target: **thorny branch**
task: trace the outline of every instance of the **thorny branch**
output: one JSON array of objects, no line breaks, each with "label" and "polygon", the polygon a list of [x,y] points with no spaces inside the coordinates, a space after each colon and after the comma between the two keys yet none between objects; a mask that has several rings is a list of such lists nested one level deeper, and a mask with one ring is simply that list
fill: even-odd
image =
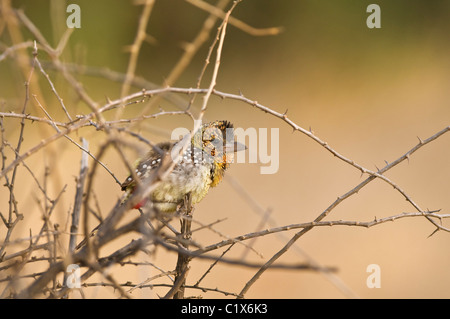
[{"label": "thorny branch", "polygon": [[[187,290],[217,293],[242,299],[266,270],[273,268],[292,271],[307,270],[326,274],[335,272],[335,267],[321,267],[317,262],[281,264],[277,261],[305,234],[318,227],[371,227],[405,218],[426,218],[437,230],[450,231],[442,222],[450,216],[439,211],[424,209],[398,184],[384,174],[411,157],[415,153],[450,131],[450,125],[422,140],[398,158],[377,171],[368,169],[339,152],[311,131],[303,128],[287,115],[243,95],[220,91],[216,88],[228,24],[254,36],[279,34],[281,28],[257,29],[232,16],[232,12],[240,1],[234,1],[230,9],[224,12],[230,0],[219,0],[215,6],[200,0],[185,0],[190,4],[209,13],[195,39],[184,46],[184,52],[167,77],[163,87],[136,75],[140,50],[150,38],[146,31],[155,0],[145,0],[143,4],[134,41],[131,47],[126,73],[91,67],[63,61],[61,57],[74,30],[66,30],[55,49],[23,11],[10,8],[7,1],[1,2],[7,28],[16,35],[8,46],[1,43],[0,64],[10,60],[21,66],[25,79],[22,110],[14,112],[2,101],[0,105],[1,159],[0,179],[8,192],[8,213],[0,212],[1,222],[0,263],[1,298],[31,298],[46,295],[51,298],[67,297],[76,290],[68,286],[66,269],[69,264],[76,264],[82,268],[80,291],[96,286],[111,287],[122,297],[129,298],[135,289],[167,288],[162,296],[166,298],[185,298]],[[186,116],[194,121],[191,138],[199,126],[206,112],[212,96],[235,100],[280,120],[297,132],[301,133],[339,160],[360,172],[366,178],[334,201],[312,221],[273,227],[232,237],[224,236],[214,228],[218,222],[199,227],[222,237],[221,241],[205,244],[192,238],[193,209],[187,199],[183,210],[172,216],[162,216],[150,207],[142,209],[139,216],[125,217],[127,211],[150,193],[169,174],[180,158],[165,156],[161,166],[147,180],[143,180],[129,199],[120,198],[106,216],[101,219],[100,204],[91,204],[99,191],[102,172],[107,172],[107,179],[120,184],[113,170],[100,160],[112,149],[129,172],[134,175],[133,166],[119,146],[131,144],[123,138],[125,134],[154,148],[154,142],[131,130],[133,124],[168,116]],[[395,214],[364,222],[355,220],[324,220],[338,206],[376,179],[388,184],[405,199],[416,211]],[[49,146],[65,140],[71,142],[66,147],[75,146],[82,158],[79,172],[74,183],[65,183],[62,187],[46,166],[43,182],[30,159],[47,153]],[[279,251],[262,263],[228,257],[236,244],[252,239],[260,239],[279,233],[287,234],[293,230],[297,231]],[[213,276],[218,264],[230,267],[237,266],[258,270],[238,293],[201,285],[204,278]],[[23,173],[32,176],[32,186],[37,188],[43,199],[36,202],[41,209],[42,225],[24,234],[20,234],[18,225],[32,213],[17,200],[22,189],[18,177],[23,168]],[[122,84],[120,98],[100,103],[90,96],[76,75],[89,74]],[[208,39],[216,22],[222,20],[209,50],[194,89],[173,86]],[[148,267],[159,273],[139,283],[118,281],[115,274],[121,270],[112,266]],[[91,111],[85,114],[77,114],[60,91],[59,83],[52,78],[50,70],[63,76],[65,83]],[[155,262],[134,261],[136,256],[143,255],[148,259],[157,257],[156,250],[178,257],[174,269],[163,269]],[[67,121],[57,120],[53,110],[39,92],[39,83],[35,79],[41,76]],[[71,209],[64,212],[66,219],[65,228],[59,224],[63,195],[68,189],[67,184],[75,188]],[[189,270],[196,266],[193,260],[206,260],[211,264],[194,284],[189,284]],[[91,128],[106,136],[106,142],[91,148],[98,150],[95,157],[88,145],[88,137],[84,130]],[[53,134],[43,134],[38,142],[25,146],[24,140],[33,140],[30,132],[33,125],[53,129]],[[177,111],[153,110],[154,106],[163,98],[178,106]],[[206,88],[200,86],[213,54],[216,48],[211,78]],[[135,117],[123,118],[124,110],[135,105],[141,105],[143,112]],[[19,120],[18,140],[14,143],[8,130]],[[78,228],[81,221],[86,245],[77,250],[75,246],[81,235]],[[192,112],[195,96],[202,96],[203,100],[196,116]],[[26,66],[19,58],[30,47],[33,51],[28,56],[31,66]],[[93,214],[100,222],[96,233],[91,235]],[[35,41],[24,41],[20,35],[25,30],[32,34]],[[174,220],[182,222],[180,232],[170,223]],[[130,235],[134,237],[126,244],[117,244],[120,240]],[[31,98],[40,113],[29,111]],[[30,266],[43,261],[49,265],[37,269]],[[37,55],[42,51],[50,60],[42,62]],[[74,141],[73,134],[82,136],[82,145]],[[59,193],[52,197],[49,184]],[[245,248],[262,256],[249,244]],[[190,101],[186,102],[182,95],[190,96]],[[106,254],[101,250],[107,247],[111,250]],[[189,146],[186,142],[179,154]],[[114,120],[107,120],[114,111]],[[86,281],[98,275],[92,283]],[[167,282],[152,282],[162,278]],[[133,87],[138,90],[130,94]]]}]

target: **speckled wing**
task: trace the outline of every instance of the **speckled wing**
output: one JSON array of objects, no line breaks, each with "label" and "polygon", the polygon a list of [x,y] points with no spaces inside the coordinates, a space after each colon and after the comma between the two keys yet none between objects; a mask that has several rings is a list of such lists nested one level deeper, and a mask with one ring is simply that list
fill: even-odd
[{"label": "speckled wing", "polygon": [[[167,152],[172,148],[173,144],[169,142],[160,143],[155,146],[159,149],[152,149],[146,154],[144,158],[139,161],[135,168],[135,172],[138,177],[143,177],[148,176],[149,173],[160,165],[162,156],[165,155],[160,151]],[[122,192],[123,191],[135,188],[136,183],[132,176],[133,175],[129,175],[121,185]]]}]

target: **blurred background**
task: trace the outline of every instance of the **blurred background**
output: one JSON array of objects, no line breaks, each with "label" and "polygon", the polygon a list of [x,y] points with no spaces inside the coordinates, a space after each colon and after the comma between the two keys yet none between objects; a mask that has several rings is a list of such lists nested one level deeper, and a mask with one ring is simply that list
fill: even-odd
[{"label": "blurred background", "polygon": [[[282,27],[283,31],[277,35],[255,36],[228,24],[216,89],[224,92],[243,95],[281,113],[286,111],[289,118],[304,129],[311,130],[340,154],[371,170],[381,168],[400,157],[418,143],[450,125],[450,1],[428,1],[404,0],[375,2],[381,7],[381,29],[369,29],[366,24],[368,5],[375,1],[340,0],[242,0],[232,15],[254,28]],[[311,262],[339,269],[332,278],[312,271],[267,270],[248,292],[245,298],[450,298],[450,258],[447,252],[450,234],[440,231],[428,237],[436,228],[424,218],[406,218],[368,228],[338,226],[314,228],[277,261],[284,264]],[[232,237],[271,227],[313,221],[338,197],[352,189],[367,177],[351,166],[339,160],[310,138],[294,130],[283,121],[242,102],[212,96],[204,120],[228,119],[238,128],[279,128],[279,170],[270,176],[259,173],[263,163],[235,163],[228,171],[223,182],[195,207],[194,218],[204,225],[226,218],[213,228],[222,234]],[[131,1],[78,0],[81,11],[81,28],[73,30],[60,61],[126,74],[130,55],[127,48],[134,40],[142,8]],[[136,75],[158,86],[165,86],[168,75],[183,54],[183,48],[197,36],[209,14],[188,2],[179,0],[155,0],[146,30],[149,36],[139,51]],[[445,134],[387,172],[386,176],[398,185],[422,208],[450,213],[450,134]],[[73,201],[81,154],[78,148],[63,138],[25,160],[40,182],[48,180],[48,193],[54,199],[67,184],[52,217],[62,226],[66,226]],[[382,181],[376,180],[334,209],[326,220],[369,221],[416,210],[393,187]],[[7,6],[22,10],[52,46],[56,47],[66,29],[68,1],[3,1],[3,15]],[[32,59],[31,47],[0,60],[0,112],[22,112],[25,96],[23,59]],[[15,185],[18,205],[24,218],[14,231],[15,239],[38,233],[42,219],[42,193],[27,170],[20,168]],[[204,286],[238,293],[258,269],[219,264],[202,282]],[[251,244],[264,258],[236,244],[226,256],[262,263],[279,251],[297,231],[292,230],[259,238]],[[172,129],[182,126],[189,128],[193,125],[187,116],[166,116],[142,121],[129,128],[154,142],[169,140]],[[105,77],[84,75],[74,71],[74,75],[93,99],[101,105],[121,96],[121,83]],[[56,121],[68,121],[45,78],[37,69],[30,90]],[[171,86],[184,88],[195,87],[220,20],[186,69]],[[48,67],[47,71],[72,117],[91,112],[61,74]],[[109,173],[101,170],[95,183],[95,195],[101,212],[107,213],[121,194],[120,188]],[[15,29],[0,19],[1,53],[14,44],[35,40],[33,34],[19,24]],[[110,270],[118,282],[140,282],[158,273],[153,267],[123,266]],[[22,153],[56,132],[50,125],[26,122]],[[88,126],[71,135],[74,140],[87,139],[92,153],[96,155],[108,136]],[[176,95],[173,100],[162,99],[147,112],[178,110],[188,103],[190,96]],[[102,160],[119,180],[123,180],[129,172],[111,149]],[[145,255],[135,257],[152,262],[164,269],[174,269],[177,255],[161,250],[151,259]],[[15,148],[19,136],[20,120],[4,117],[4,136]],[[369,264],[378,264],[381,270],[381,287],[369,289],[366,283]],[[187,282],[194,284],[210,265],[210,261],[193,261]],[[224,238],[209,230],[194,233],[194,239],[206,246]],[[111,287],[84,288],[86,296],[94,298],[117,296]],[[149,103],[126,106],[120,118],[136,118]],[[157,297],[169,288],[133,290],[133,297]],[[0,190],[0,211],[7,216],[9,191],[3,186]],[[45,118],[45,113],[31,99],[26,113]],[[221,298],[222,294],[188,289],[187,295]],[[23,274],[41,271],[49,264],[36,263]],[[200,87],[208,87],[212,68],[210,64]],[[140,151],[125,149],[131,163]],[[197,114],[202,99],[198,96],[192,111]],[[40,50],[38,57],[43,62],[49,60],[48,54]],[[270,212],[269,220],[263,224],[262,212]],[[6,227],[0,227],[1,242],[5,239]],[[103,115],[114,120],[116,110]],[[129,93],[139,92],[143,87],[131,87]],[[7,165],[15,155],[8,149]]]}]

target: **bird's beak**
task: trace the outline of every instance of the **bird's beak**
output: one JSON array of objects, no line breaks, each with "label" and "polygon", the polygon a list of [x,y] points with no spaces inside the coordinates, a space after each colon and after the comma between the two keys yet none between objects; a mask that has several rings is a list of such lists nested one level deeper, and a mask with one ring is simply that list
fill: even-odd
[{"label": "bird's beak", "polygon": [[246,145],[243,144],[235,141],[236,142],[231,143],[227,143],[225,147],[225,151],[228,152],[235,152],[242,151],[247,149]]}]

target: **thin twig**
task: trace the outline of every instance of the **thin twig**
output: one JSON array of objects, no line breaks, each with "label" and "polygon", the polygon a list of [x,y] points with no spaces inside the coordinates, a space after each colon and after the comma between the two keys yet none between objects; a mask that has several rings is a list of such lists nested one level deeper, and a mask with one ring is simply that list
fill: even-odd
[{"label": "thin twig", "polygon": [[[80,171],[79,176],[77,180],[77,184],[75,197],[73,210],[72,215],[72,221],[70,229],[70,234],[71,232],[69,243],[69,254],[73,253],[75,249],[76,243],[76,235],[78,232],[79,223],[82,204],[84,192],[84,188],[87,174],[88,170],[88,158],[86,152],[82,152]],[[86,139],[82,139],[83,146],[84,150],[89,148],[89,144]]]},{"label": "thin twig", "polygon": [[[262,28],[260,29],[252,27],[240,20],[231,16],[229,19],[229,24],[232,25],[253,36],[260,36],[277,35],[283,31],[283,28],[281,27]],[[216,16],[224,19],[226,15],[218,6],[214,6],[204,1],[198,0],[184,0],[187,2]]]}]

